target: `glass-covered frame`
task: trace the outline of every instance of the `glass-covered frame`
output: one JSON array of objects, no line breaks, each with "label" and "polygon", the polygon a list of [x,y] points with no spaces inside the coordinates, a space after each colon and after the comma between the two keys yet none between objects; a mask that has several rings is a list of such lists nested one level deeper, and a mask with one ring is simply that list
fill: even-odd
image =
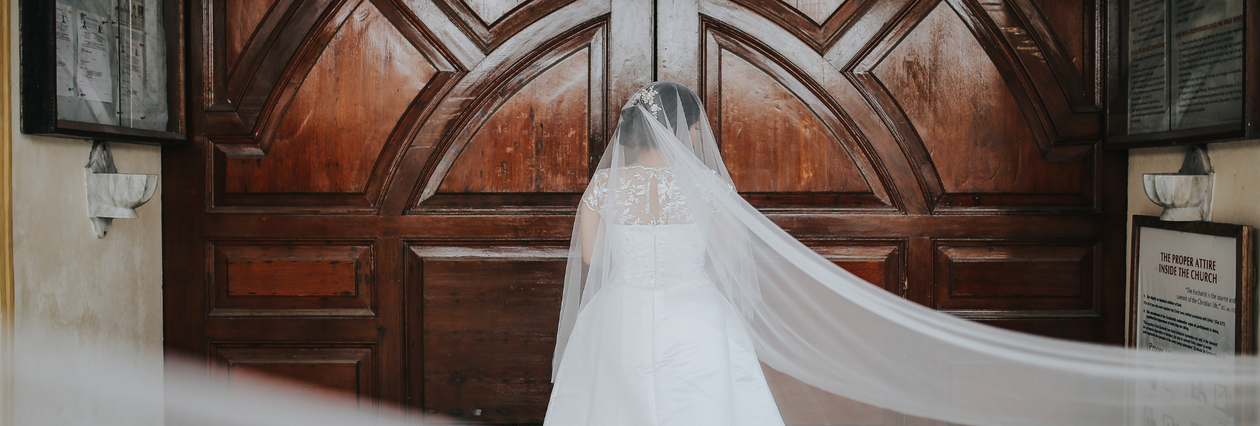
[{"label": "glass-covered frame", "polygon": [[20,0],[20,50],[21,130],[27,134],[159,145],[182,145],[186,140],[184,107],[182,2],[178,0]]},{"label": "glass-covered frame", "polygon": [[[1111,53],[1109,59],[1112,78],[1109,92],[1106,146],[1114,148],[1130,148],[1197,144],[1256,138],[1260,136],[1260,55],[1260,4],[1250,0],[1112,0],[1112,7]],[[1161,78],[1164,92],[1158,92]]]}]

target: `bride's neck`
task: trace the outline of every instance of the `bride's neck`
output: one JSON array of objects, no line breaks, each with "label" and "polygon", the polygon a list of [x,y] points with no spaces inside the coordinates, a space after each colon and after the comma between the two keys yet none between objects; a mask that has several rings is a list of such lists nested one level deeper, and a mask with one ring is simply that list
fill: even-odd
[{"label": "bride's neck", "polygon": [[657,166],[666,164],[666,160],[660,151],[655,149],[642,149],[634,162],[630,166]]}]

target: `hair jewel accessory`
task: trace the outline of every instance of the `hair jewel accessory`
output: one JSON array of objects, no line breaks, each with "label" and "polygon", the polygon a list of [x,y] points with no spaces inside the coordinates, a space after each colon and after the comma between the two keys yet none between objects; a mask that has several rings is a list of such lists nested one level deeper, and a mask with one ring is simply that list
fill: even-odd
[{"label": "hair jewel accessory", "polygon": [[660,119],[659,112],[661,109],[655,100],[659,93],[652,87],[648,86],[635,93],[630,99],[633,104],[635,102],[644,104],[651,113],[658,119]]}]

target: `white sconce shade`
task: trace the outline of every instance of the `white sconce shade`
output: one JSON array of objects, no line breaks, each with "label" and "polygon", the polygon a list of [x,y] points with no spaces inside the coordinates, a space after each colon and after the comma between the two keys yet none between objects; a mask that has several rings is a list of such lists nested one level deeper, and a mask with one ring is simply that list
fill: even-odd
[{"label": "white sconce shade", "polygon": [[135,209],[149,201],[157,188],[158,176],[153,174],[118,174],[110,151],[104,141],[96,141],[93,146],[85,172],[87,193],[88,215],[92,222],[94,230],[98,238],[104,238],[114,218],[138,218]]}]

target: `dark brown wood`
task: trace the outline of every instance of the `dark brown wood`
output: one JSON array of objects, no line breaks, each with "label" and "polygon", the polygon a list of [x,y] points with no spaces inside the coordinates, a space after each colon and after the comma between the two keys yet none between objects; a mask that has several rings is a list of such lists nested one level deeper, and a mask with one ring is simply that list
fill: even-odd
[{"label": "dark brown wood", "polygon": [[[784,2],[776,1],[734,0],[740,4],[775,22],[808,44],[819,53],[824,53],[832,47],[843,33],[851,27],[855,16],[865,13],[870,6],[879,1],[867,0],[825,1],[813,1],[797,2],[796,8]],[[813,13],[806,13],[805,8],[814,8]]]},{"label": "dark brown wood", "polygon": [[[434,2],[476,43],[486,52],[493,50],[513,35],[542,17],[549,14],[575,0],[547,1],[507,0],[439,0]],[[486,9],[491,9],[503,12],[497,14]],[[487,14],[483,16],[478,10],[486,10]]]},{"label": "dark brown wood", "polygon": [[[815,115],[789,91],[781,86],[765,73],[733,53],[723,52],[720,67],[722,89],[720,135],[722,156],[735,184],[741,191],[766,193],[793,192],[871,193],[870,185],[866,182],[861,172],[841,143]],[[767,112],[764,105],[778,105]],[[781,167],[788,163],[795,167]]]},{"label": "dark brown wood", "polygon": [[1095,242],[1069,242],[967,241],[937,240],[935,308],[947,311],[985,311],[985,316],[1012,318],[1018,317],[1045,316],[1049,310],[1060,316],[1100,318],[1101,312],[1097,304],[1102,286],[1097,265],[1099,258]]},{"label": "dark brown wood", "polygon": [[[812,201],[826,202],[828,198],[859,202],[839,205],[847,207],[903,206],[906,201],[903,197],[895,197],[898,188],[887,188],[893,179],[869,142],[856,130],[842,111],[830,104],[827,109],[809,106],[825,104],[826,95],[816,96],[817,87],[811,87],[796,77],[801,71],[784,66],[783,61],[736,30],[712,21],[703,27],[707,39],[705,52],[705,100],[710,116],[710,122],[738,190],[757,195],[749,201],[759,201],[758,206],[773,207]],[[794,197],[802,191],[818,197],[812,198]],[[764,111],[765,105],[775,105],[775,109]],[[774,161],[766,156],[782,157]]]},{"label": "dark brown wood", "polygon": [[373,379],[374,353],[372,347],[319,346],[244,346],[226,344],[214,345],[213,352],[217,359],[214,374],[227,381],[237,378],[252,380],[274,381],[303,390],[334,397],[350,396],[368,402],[379,393]]},{"label": "dark brown wood", "polygon": [[301,241],[212,241],[210,247],[214,257],[211,280],[214,284],[208,295],[211,316],[374,316],[376,277],[371,242],[336,242],[326,245],[314,245]]},{"label": "dark brown wood", "polygon": [[[1131,245],[1132,258],[1130,266],[1130,280],[1128,288],[1130,306],[1136,306],[1140,303],[1138,259],[1142,228],[1162,229],[1183,232],[1233,238],[1235,242],[1236,263],[1235,278],[1235,353],[1242,355],[1253,355],[1257,353],[1255,328],[1256,324],[1254,295],[1256,290],[1255,235],[1254,229],[1249,226],[1210,222],[1179,222],[1163,221],[1155,216],[1134,215],[1132,220]],[[1135,346],[1138,340],[1137,308],[1131,308],[1129,312],[1129,326],[1127,330],[1127,342],[1129,346]]]},{"label": "dark brown wood", "polygon": [[[189,92],[189,148],[164,150],[165,331],[168,350],[210,360],[210,369],[246,369],[295,355],[269,372],[416,409],[481,423],[537,423],[545,410],[563,266],[577,201],[595,167],[627,98],[656,74],[686,77],[695,83],[741,195],[819,253],[874,285],[923,305],[1005,328],[1067,338],[1116,344],[1123,342],[1127,156],[1100,148],[1099,104],[1110,80],[1098,76],[1108,40],[1096,16],[1113,7],[1110,1],[867,0],[784,2],[554,1],[277,0],[246,5],[238,0],[190,0],[188,68],[199,86]],[[832,410],[806,411],[792,399],[832,398],[772,371],[769,378],[792,424],[921,424],[921,420],[836,398]],[[313,366],[324,355],[358,361]],[[696,26],[653,24],[657,18]]]},{"label": "dark brown wood", "polygon": [[267,147],[269,155],[259,158],[227,158],[224,171],[226,193],[363,193],[375,165],[380,161],[392,131],[408,107],[438,71],[421,52],[414,50],[408,41],[371,2],[364,2],[351,12],[315,62],[279,120],[279,127]]},{"label": "dark brown wood", "polygon": [[[590,170],[591,151],[589,133],[590,115],[573,112],[589,112],[591,55],[588,47],[565,58],[521,88],[484,123],[447,173],[437,191],[441,194],[498,193],[560,193],[579,194],[584,191]],[[548,108],[535,109],[540,104]]]},{"label": "dark brown wood", "polygon": [[409,318],[408,322],[422,327],[425,354],[420,368],[412,370],[412,383],[424,385],[425,411],[450,418],[495,423],[537,423],[542,421],[551,387],[550,369],[555,340],[554,329],[559,320],[559,303],[568,251],[567,244],[547,247],[515,246],[501,243],[490,247],[410,246],[409,269],[419,275],[408,275],[406,286],[423,290],[412,296],[423,316]]}]

